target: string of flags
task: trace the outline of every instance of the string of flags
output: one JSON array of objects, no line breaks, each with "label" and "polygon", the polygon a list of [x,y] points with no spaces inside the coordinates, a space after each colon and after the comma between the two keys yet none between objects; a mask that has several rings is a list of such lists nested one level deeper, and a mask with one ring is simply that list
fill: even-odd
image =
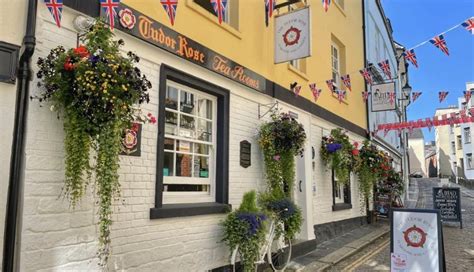
[{"label": "string of flags", "polygon": [[403,130],[404,131],[408,130],[410,134],[414,128],[427,128],[431,131],[432,128],[435,127],[447,125],[452,125],[464,123],[470,123],[474,122],[474,108],[460,110],[447,114],[440,115],[429,118],[419,119],[415,121],[410,121],[393,123],[379,124],[374,132],[376,133],[383,132],[385,137],[390,131],[397,131],[400,135]]}]

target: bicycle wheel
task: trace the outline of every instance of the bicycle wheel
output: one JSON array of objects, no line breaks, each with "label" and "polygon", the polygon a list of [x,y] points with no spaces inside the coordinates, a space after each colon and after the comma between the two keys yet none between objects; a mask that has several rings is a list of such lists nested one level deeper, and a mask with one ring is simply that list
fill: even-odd
[{"label": "bicycle wheel", "polygon": [[292,250],[291,241],[286,238],[282,239],[277,239],[273,240],[269,248],[267,253],[268,261],[274,271],[284,271],[288,264],[291,258],[291,254]]}]

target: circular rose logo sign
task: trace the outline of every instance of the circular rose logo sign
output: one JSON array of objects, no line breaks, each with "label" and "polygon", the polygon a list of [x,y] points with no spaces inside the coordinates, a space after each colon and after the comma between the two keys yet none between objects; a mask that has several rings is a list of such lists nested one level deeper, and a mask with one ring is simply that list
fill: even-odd
[{"label": "circular rose logo sign", "polygon": [[292,26],[283,34],[283,39],[286,46],[290,46],[296,44],[297,44],[300,39],[301,34],[301,30]]},{"label": "circular rose logo sign", "polygon": [[415,225],[412,226],[405,231],[403,232],[405,241],[409,247],[415,247],[415,248],[419,247],[423,248],[424,245],[426,241],[427,232],[426,234],[423,229],[420,228]]},{"label": "circular rose logo sign", "polygon": [[136,18],[132,11],[130,9],[126,8],[121,10],[120,9],[119,15],[120,19],[120,23],[122,27],[129,29],[133,29],[136,23]]},{"label": "circular rose logo sign", "polygon": [[137,132],[133,131],[135,130],[126,129],[125,132],[125,136],[123,141],[123,145],[128,149],[133,149],[137,144],[138,139],[137,138]]}]

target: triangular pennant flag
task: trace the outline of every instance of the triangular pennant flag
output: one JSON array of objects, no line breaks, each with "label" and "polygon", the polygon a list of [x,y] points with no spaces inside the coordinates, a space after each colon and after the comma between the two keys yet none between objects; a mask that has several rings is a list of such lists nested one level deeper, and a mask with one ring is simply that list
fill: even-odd
[{"label": "triangular pennant flag", "polygon": [[474,17],[469,19],[468,19],[464,22],[462,24],[463,28],[464,26],[466,30],[470,32],[474,35]]},{"label": "triangular pennant flag", "polygon": [[332,79],[328,80],[327,79],[326,83],[328,87],[331,92],[335,92],[334,80]]},{"label": "triangular pennant flag", "polygon": [[449,53],[446,42],[443,35],[440,35],[431,39],[430,40],[431,43],[438,48],[444,53],[449,56]]},{"label": "triangular pennant flag", "polygon": [[349,91],[353,91],[351,89],[351,83],[350,76],[348,73],[347,75],[341,76],[341,79],[343,83],[349,90]]},{"label": "triangular pennant flag", "polygon": [[118,8],[120,1],[121,0],[100,0],[100,5],[103,10],[106,14],[107,20],[112,30],[114,29],[115,20],[115,16],[117,15],[116,9]]},{"label": "triangular pennant flag", "polygon": [[412,95],[412,102],[414,102],[419,98],[422,93],[423,92],[413,92]]},{"label": "triangular pennant flag", "polygon": [[323,7],[325,11],[326,12],[327,12],[331,2],[331,0],[322,0]]},{"label": "triangular pennant flag", "polygon": [[160,0],[160,1],[168,16],[170,20],[171,25],[174,25],[174,23],[176,15],[177,10],[178,0]]},{"label": "triangular pennant flag", "polygon": [[445,91],[440,91],[439,94],[439,102],[442,103],[446,98],[449,92]]},{"label": "triangular pennant flag", "polygon": [[471,98],[472,92],[473,91],[467,90],[469,91],[464,91],[464,95],[465,101],[467,104]]},{"label": "triangular pennant flag", "polygon": [[315,83],[311,83],[313,84],[309,84],[309,87],[313,95],[314,100],[316,103],[322,91],[322,89],[319,89],[317,88]]},{"label": "triangular pennant flag", "polygon": [[300,93],[301,89],[301,86],[295,86],[293,89],[293,91],[296,97],[298,97]]},{"label": "triangular pennant flag", "polygon": [[225,19],[225,12],[227,5],[227,1],[229,0],[210,0],[210,1],[215,12],[218,18],[220,25]]},{"label": "triangular pennant flag", "polygon": [[406,51],[402,54],[406,60],[410,61],[417,69],[418,67],[418,65],[416,55],[414,50],[412,49],[407,51]]},{"label": "triangular pennant flag", "polygon": [[389,59],[382,61],[378,63],[378,65],[382,70],[386,76],[387,76],[389,80],[390,79],[392,78],[391,76],[391,72],[390,65],[388,60]]},{"label": "triangular pennant flag", "polygon": [[344,90],[338,90],[337,92],[337,96],[340,104],[341,102],[342,104],[342,100],[343,102],[346,96],[346,91]]},{"label": "triangular pennant flag", "polygon": [[364,68],[359,71],[364,78],[367,84],[371,85],[372,83],[372,76],[369,70],[369,68]]},{"label": "triangular pennant flag", "polygon": [[369,94],[369,92],[365,91],[362,92],[363,101],[366,102],[367,102]]},{"label": "triangular pennant flag", "polygon": [[425,123],[431,133],[431,128],[433,127],[433,123],[431,119],[432,118],[426,118],[425,121]]},{"label": "triangular pennant flag", "polygon": [[54,21],[55,21],[57,26],[60,27],[60,25],[62,17],[63,4],[63,0],[44,0],[44,2],[46,5],[49,11],[53,17]]},{"label": "triangular pennant flag", "polygon": [[266,26],[268,26],[269,20],[272,17],[274,9],[275,9],[276,1],[278,0],[264,0],[265,4],[265,22]]},{"label": "triangular pennant flag", "polygon": [[388,95],[389,97],[389,101],[392,106],[395,101],[395,92],[389,92]]}]

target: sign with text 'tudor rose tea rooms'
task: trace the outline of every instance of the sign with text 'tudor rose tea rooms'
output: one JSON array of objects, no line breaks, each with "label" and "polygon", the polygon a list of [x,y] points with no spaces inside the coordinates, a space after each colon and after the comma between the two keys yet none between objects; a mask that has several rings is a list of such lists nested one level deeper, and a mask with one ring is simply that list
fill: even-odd
[{"label": "sign with text 'tudor rose tea rooms'", "polygon": [[406,271],[426,271],[435,272],[444,270],[444,257],[443,240],[441,225],[440,215],[439,211],[435,210],[407,209],[391,209],[391,224],[391,271],[395,271],[399,272]]},{"label": "sign with text 'tudor rose tea rooms'", "polygon": [[310,10],[308,5],[307,7],[300,9],[275,17],[275,63],[280,63],[307,57],[311,55],[311,34],[310,27],[311,23],[310,18]]}]

